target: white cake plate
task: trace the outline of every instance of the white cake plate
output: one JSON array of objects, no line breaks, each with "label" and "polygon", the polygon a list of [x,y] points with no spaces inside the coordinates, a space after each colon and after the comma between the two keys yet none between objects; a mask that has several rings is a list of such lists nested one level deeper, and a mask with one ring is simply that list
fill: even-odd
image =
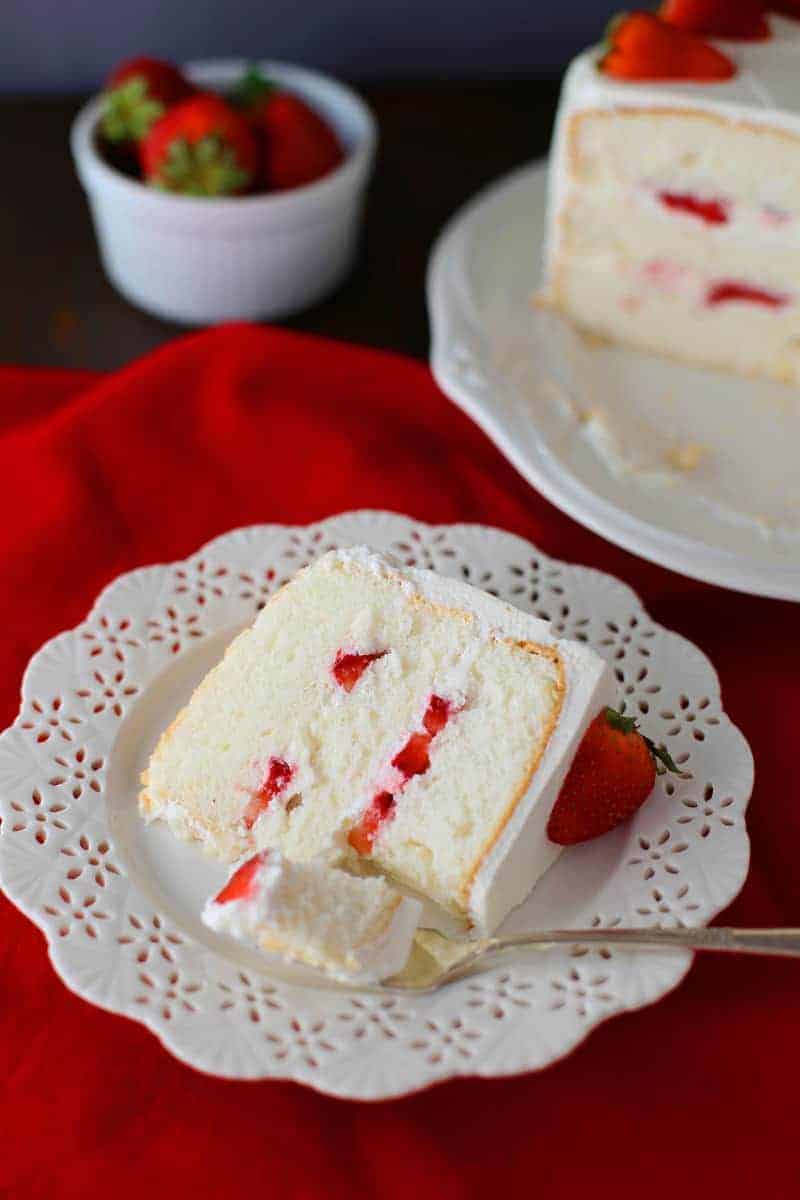
[{"label": "white cake plate", "polygon": [[613,662],[625,704],[694,776],[690,781],[664,776],[635,818],[609,835],[565,852],[507,924],[507,929],[705,923],[734,898],[747,874],[748,842],[744,816],[754,770],[748,745],[723,712],[715,669],[697,648],[651,621],[630,589],[608,575],[551,560],[518,536],[479,526],[428,526],[400,515],[358,511],[305,527],[257,526],[221,536],[184,562],[141,569],[120,577],[104,591],[84,624],[49,641],[33,658],[24,677],[21,714],[0,739],[0,880],[8,896],[45,934],[53,967],[69,987],[89,1002],[144,1023],[180,1060],[223,1077],[294,1079],[336,1096],[369,1099],[397,1096],[458,1075],[502,1076],[544,1067],[574,1048],[601,1020],[659,999],[682,979],[691,960],[688,952],[574,947],[516,953],[486,975],[449,986],[433,996],[376,998],[247,949],[203,927],[200,906],[227,872],[175,837],[159,822],[145,827],[136,806],[139,775],[159,734],[232,638],[286,579],[327,548],[365,543],[401,559],[477,585],[551,621],[560,633],[585,640]]},{"label": "white cake plate", "polygon": [[[547,163],[522,168],[486,190],[456,214],[440,236],[429,263],[428,298],[432,331],[431,367],[440,386],[481,427],[532,485],[576,520],[628,550],[687,575],[740,591],[786,599],[800,598],[800,389],[702,370],[616,347],[591,345],[564,322],[530,303],[539,278],[545,226]],[[630,435],[632,455],[643,469],[632,470],[627,462],[612,471],[597,450],[598,426],[586,414],[611,411]],[[696,443],[713,448],[698,469],[683,473],[660,469],[660,462],[647,462],[648,444],[658,445],[665,430],[664,446]]]}]

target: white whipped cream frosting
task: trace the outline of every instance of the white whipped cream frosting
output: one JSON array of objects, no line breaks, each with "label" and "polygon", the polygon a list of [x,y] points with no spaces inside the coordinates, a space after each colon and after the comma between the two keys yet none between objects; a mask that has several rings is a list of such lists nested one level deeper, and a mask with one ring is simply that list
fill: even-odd
[{"label": "white whipped cream frosting", "polygon": [[[273,935],[276,941],[284,943],[286,956],[326,970],[332,976],[346,982],[367,984],[379,982],[400,972],[408,959],[422,909],[420,901],[404,896],[395,909],[387,926],[377,938],[366,944],[348,944],[345,958],[328,950],[321,933],[319,942],[309,935],[304,949],[297,945],[292,949],[291,932],[297,916],[293,901],[293,886],[314,874],[315,889],[324,894],[325,918],[329,920],[332,909],[341,908],[341,931],[348,928],[348,907],[342,904],[334,886],[324,889],[326,879],[332,882],[343,873],[326,861],[318,860],[294,865],[277,850],[270,850],[256,873],[250,895],[218,904],[215,895],[207,900],[202,913],[203,922],[215,932],[260,948],[263,937]],[[242,866],[239,862],[232,868],[231,877]]]}]

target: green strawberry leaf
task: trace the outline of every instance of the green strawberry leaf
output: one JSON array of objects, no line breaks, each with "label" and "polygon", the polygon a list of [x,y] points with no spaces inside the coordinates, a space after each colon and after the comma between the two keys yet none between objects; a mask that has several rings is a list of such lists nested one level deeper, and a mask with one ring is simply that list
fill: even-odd
[{"label": "green strawberry leaf", "polygon": [[[682,771],[676,764],[663,743],[657,746],[650,738],[640,733],[655,762],[657,775],[661,775],[670,772],[683,779],[693,778],[690,773]],[[605,710],[605,716],[609,725],[616,730],[626,735],[639,732],[637,719],[628,717],[608,706]]]},{"label": "green strawberry leaf", "polygon": [[193,196],[216,196],[234,193],[249,185],[251,174],[240,166],[233,148],[225,143],[218,135],[212,134],[191,143],[185,139],[176,139],[170,144],[165,161],[153,183],[160,189]]},{"label": "green strawberry leaf", "polygon": [[232,89],[229,99],[233,105],[245,111],[249,110],[264,102],[275,89],[274,85],[264,77],[256,64],[250,64],[244,75]]},{"label": "green strawberry leaf", "polygon": [[162,102],[149,96],[147,81],[143,76],[136,75],[105,94],[101,122],[101,131],[108,140],[113,142],[142,140],[149,131],[151,127],[165,112],[165,107]]},{"label": "green strawberry leaf", "polygon": [[644,737],[645,742],[656,763],[656,771],[658,775],[662,775],[668,772],[675,774],[680,778],[685,779],[692,779],[691,773],[683,771],[676,764],[663,743],[658,746],[648,737]]}]

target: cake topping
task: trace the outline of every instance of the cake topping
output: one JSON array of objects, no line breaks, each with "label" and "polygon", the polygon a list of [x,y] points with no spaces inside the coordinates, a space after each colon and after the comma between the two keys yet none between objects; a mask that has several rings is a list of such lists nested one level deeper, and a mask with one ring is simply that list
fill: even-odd
[{"label": "cake topping", "polygon": [[243,900],[252,898],[255,893],[257,876],[262,865],[266,862],[270,851],[264,850],[250,858],[238,868],[215,898],[214,903],[221,905],[236,900]]},{"label": "cake topping", "polygon": [[[423,730],[412,733],[401,750],[392,758],[391,765],[401,776],[397,792],[414,776],[424,774],[430,766],[430,747],[433,740],[441,731],[456,710],[451,702],[432,693],[423,718]],[[374,798],[348,836],[349,844],[361,855],[370,853],[381,826],[393,816],[396,805],[396,792],[381,791]]]},{"label": "cake topping", "polygon": [[785,294],[772,291],[735,280],[724,280],[712,285],[708,290],[705,301],[707,306],[713,308],[726,303],[735,302],[750,303],[776,309],[786,307],[790,302],[790,297]]},{"label": "cake topping", "polygon": [[770,28],[764,16],[765,3],[761,0],[665,0],[658,11],[660,17],[684,32],[735,40],[764,40],[771,36]]},{"label": "cake topping", "polygon": [[547,834],[552,841],[563,846],[585,841],[606,833],[638,810],[652,791],[657,773],[673,772],[683,778],[689,778],[676,765],[664,746],[659,747],[639,732],[636,720],[607,707],[598,714],[588,728],[578,748],[548,821]]},{"label": "cake topping", "polygon": [[638,11],[620,17],[610,25],[607,37],[608,48],[599,64],[601,71],[615,78],[629,81],[682,79],[694,82],[711,82],[731,79],[736,73],[736,66],[728,57],[704,41],[651,13]]},{"label": "cake topping", "polygon": [[268,807],[272,800],[284,790],[294,775],[295,769],[284,760],[277,757],[271,757],[263,781],[251,798],[244,813],[243,821],[246,828],[251,829],[257,820]]},{"label": "cake topping", "polygon": [[709,224],[726,224],[729,220],[729,206],[725,201],[714,199],[704,199],[689,193],[682,193],[667,191],[659,191],[658,197],[662,204],[669,209],[682,212],[695,217]]},{"label": "cake topping", "polygon": [[340,649],[337,653],[331,670],[337,684],[347,692],[351,692],[369,665],[385,656],[388,651],[383,651],[371,653],[347,653]]}]

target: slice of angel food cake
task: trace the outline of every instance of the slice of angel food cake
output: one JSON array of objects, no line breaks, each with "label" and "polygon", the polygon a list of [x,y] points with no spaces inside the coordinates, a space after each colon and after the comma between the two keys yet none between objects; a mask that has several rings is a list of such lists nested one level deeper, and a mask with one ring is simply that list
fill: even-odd
[{"label": "slice of angel food cake", "polygon": [[[161,817],[180,838],[198,841],[211,856],[239,865],[262,851],[280,852],[264,870],[307,864],[317,872],[312,890],[318,900],[323,873],[379,876],[426,902],[425,923],[486,936],[521,902],[575,834],[575,801],[570,832],[554,832],[554,807],[569,818],[562,789],[584,735],[615,703],[616,685],[612,669],[588,646],[556,637],[548,624],[464,583],[404,567],[362,547],[328,552],[275,593],[252,626],[239,635],[162,736],[144,774],[139,806],[146,821]],[[291,875],[296,895],[303,875]]]}]

